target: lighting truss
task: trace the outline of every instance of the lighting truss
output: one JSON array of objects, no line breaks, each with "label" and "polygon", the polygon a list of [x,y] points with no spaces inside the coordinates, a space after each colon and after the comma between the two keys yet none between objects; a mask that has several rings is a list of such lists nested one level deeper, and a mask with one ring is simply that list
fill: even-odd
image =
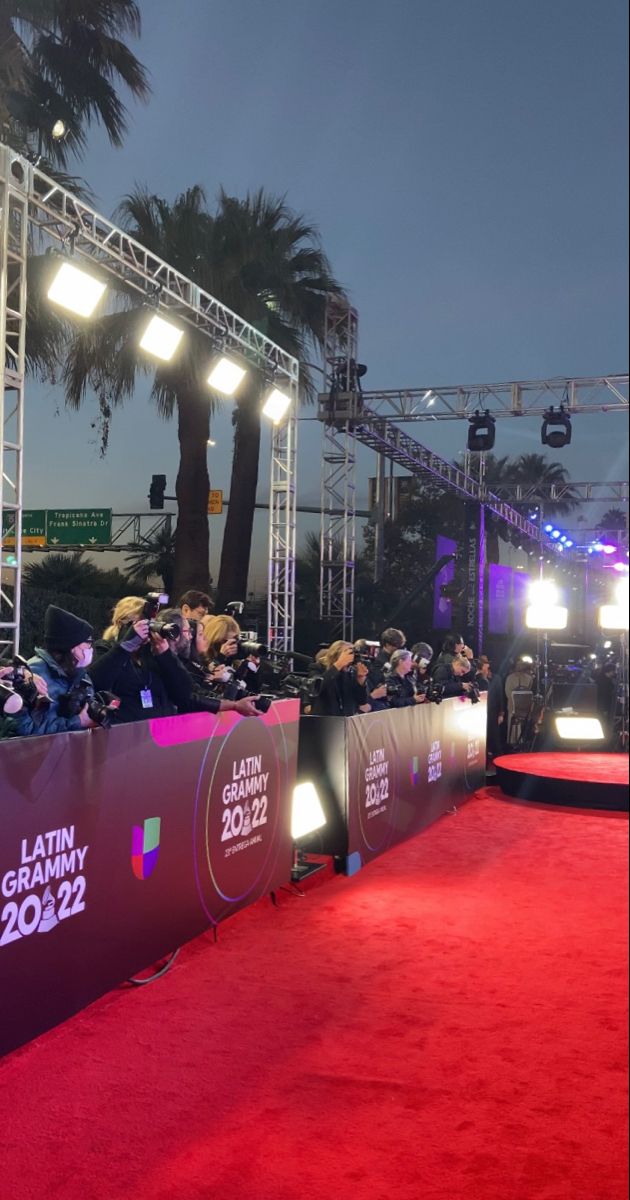
[{"label": "lighting truss", "polygon": [[214,347],[219,339],[227,352],[231,348],[263,371],[272,371],[279,387],[291,396],[292,403],[287,421],[273,428],[272,438],[269,623],[273,649],[292,649],[295,595],[295,464],[299,362],[243,319],[10,148],[0,143],[0,362],[5,370],[0,398],[0,524],[7,512],[16,525],[15,572],[0,553],[0,593],[7,616],[0,618],[0,657],[18,647],[20,607],[23,428],[26,304],[26,248],[71,245],[75,261],[93,265],[154,306],[166,316],[171,316],[206,334]]},{"label": "lighting truss", "polygon": [[560,378],[544,380],[507,382],[494,384],[420,387],[411,389],[364,391],[364,400],[374,414],[396,422],[416,422],[442,420],[469,420],[477,409],[488,410],[494,418],[544,415],[551,405],[564,406],[567,414],[605,412],[629,412],[629,374],[616,374],[600,377],[578,378]]}]

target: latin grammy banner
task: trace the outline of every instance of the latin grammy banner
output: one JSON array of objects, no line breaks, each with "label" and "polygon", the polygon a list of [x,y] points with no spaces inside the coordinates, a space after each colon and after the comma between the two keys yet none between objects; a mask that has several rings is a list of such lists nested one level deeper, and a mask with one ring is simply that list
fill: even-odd
[{"label": "latin grammy banner", "polygon": [[193,714],[110,729],[8,741],[0,745],[0,788],[3,834],[0,840],[0,1056],[69,1017],[102,994],[212,926],[288,881],[292,864],[291,801],[297,762],[299,702],[279,701],[261,718],[243,719],[233,714]]},{"label": "latin grammy banner", "polygon": [[475,706],[469,700],[457,699],[347,718],[301,718],[298,777],[315,779],[326,817],[326,826],[314,835],[306,848],[334,855],[350,874],[393,845],[422,831],[451,808],[459,804],[485,783],[487,715],[485,695]]}]

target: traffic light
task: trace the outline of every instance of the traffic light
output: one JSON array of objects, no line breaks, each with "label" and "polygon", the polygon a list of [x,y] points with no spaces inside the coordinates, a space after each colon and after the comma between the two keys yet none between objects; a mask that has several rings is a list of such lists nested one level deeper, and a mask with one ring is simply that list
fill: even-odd
[{"label": "traffic light", "polygon": [[166,475],[152,475],[149,494],[150,509],[164,509],[164,496],[166,484]]}]

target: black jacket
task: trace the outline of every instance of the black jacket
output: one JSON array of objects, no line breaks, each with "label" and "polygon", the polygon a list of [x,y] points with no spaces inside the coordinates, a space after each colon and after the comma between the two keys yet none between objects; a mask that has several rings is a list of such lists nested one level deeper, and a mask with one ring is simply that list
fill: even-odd
[{"label": "black jacket", "polygon": [[148,647],[143,646],[138,653],[130,654],[118,643],[100,641],[95,644],[95,660],[90,669],[90,676],[97,691],[103,689],[113,692],[121,701],[120,708],[113,714],[112,724],[121,724],[173,715],[178,711],[187,712],[191,697],[192,686],[188,675],[176,657],[170,650],[155,656]]},{"label": "black jacket", "polygon": [[463,685],[466,682],[472,682],[472,677],[468,676],[460,677],[455,676],[452,667],[452,663],[443,663],[436,668],[433,677],[433,681],[435,686],[443,688],[443,694],[444,698],[448,698],[466,695],[467,692]]},{"label": "black jacket", "polygon": [[179,661],[190,678],[191,694],[186,708],[179,710],[188,712],[199,711],[206,711],[212,713],[220,712],[221,698],[211,693],[210,685],[205,682],[206,668],[192,659],[184,659]]},{"label": "black jacket", "polygon": [[359,684],[347,670],[338,671],[334,666],[326,670],[322,677],[322,690],[313,705],[313,714],[321,716],[352,716],[358,714],[360,707],[369,703],[367,688]]},{"label": "black jacket", "polygon": [[393,671],[388,677],[387,683],[388,687],[388,706],[391,708],[398,708],[407,707],[415,705],[415,690],[411,675],[403,676],[398,675]]}]

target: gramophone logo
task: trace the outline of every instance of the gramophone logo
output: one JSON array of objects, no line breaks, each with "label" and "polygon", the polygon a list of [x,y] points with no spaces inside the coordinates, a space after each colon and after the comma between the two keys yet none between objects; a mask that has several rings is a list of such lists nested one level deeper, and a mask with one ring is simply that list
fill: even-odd
[{"label": "gramophone logo", "polygon": [[161,818],[150,818],[145,820],[142,826],[133,826],[132,833],[132,854],[131,859],[133,874],[141,881],[147,880],[153,873],[157,865],[160,846]]}]

